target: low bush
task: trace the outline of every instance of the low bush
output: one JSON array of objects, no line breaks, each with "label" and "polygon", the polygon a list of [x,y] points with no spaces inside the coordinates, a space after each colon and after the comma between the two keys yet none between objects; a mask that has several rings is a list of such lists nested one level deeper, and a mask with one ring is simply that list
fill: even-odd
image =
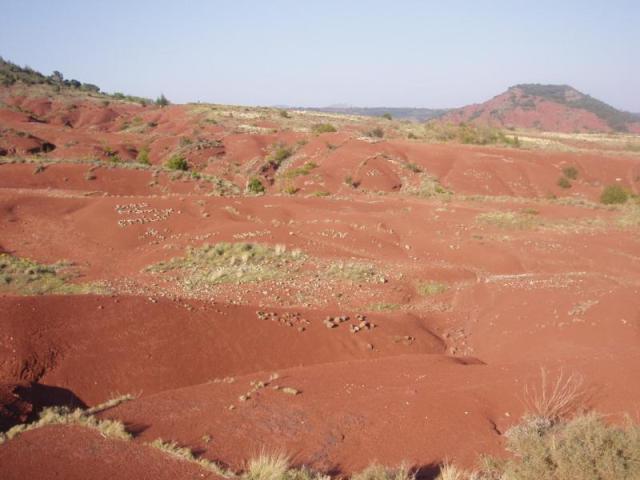
[{"label": "low bush", "polygon": [[261,194],[265,192],[265,188],[261,181],[256,177],[252,177],[249,181],[247,185],[247,190],[249,193],[256,194]]},{"label": "low bush", "polygon": [[172,170],[183,171],[188,171],[189,167],[187,160],[183,157],[179,155],[172,155],[167,161],[165,165],[168,169]]},{"label": "low bush", "polygon": [[563,176],[558,179],[557,184],[560,188],[567,189],[571,188],[571,182],[564,176]]},{"label": "low bush", "polygon": [[609,205],[610,204],[623,204],[627,202],[629,195],[627,191],[622,187],[618,185],[608,185],[603,191],[600,197],[601,203]]},{"label": "low bush", "polygon": [[268,162],[277,167],[281,165],[283,161],[290,157],[293,153],[289,147],[282,145],[278,145],[267,158]]},{"label": "low bush", "polygon": [[569,179],[574,180],[578,178],[579,172],[576,167],[572,166],[568,166],[568,167],[563,168],[562,172],[565,177]]},{"label": "low bush", "polygon": [[136,159],[137,162],[146,165],[150,165],[149,150],[147,147],[143,147],[138,153]]},{"label": "low bush", "polygon": [[312,127],[312,132],[316,134],[329,133],[333,133],[337,131],[337,129],[331,124],[327,123],[323,123],[321,124],[317,124]]},{"label": "low bush", "polygon": [[373,138],[383,138],[384,136],[384,131],[381,127],[376,127],[371,130],[365,133],[366,136]]}]

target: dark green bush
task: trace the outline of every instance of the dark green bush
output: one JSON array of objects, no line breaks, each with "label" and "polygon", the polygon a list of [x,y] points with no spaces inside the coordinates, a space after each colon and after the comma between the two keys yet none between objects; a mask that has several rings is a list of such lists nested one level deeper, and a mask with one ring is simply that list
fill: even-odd
[{"label": "dark green bush", "polygon": [[183,157],[179,155],[173,155],[167,160],[166,165],[167,169],[182,171],[187,171],[189,167],[187,160]]},{"label": "dark green bush", "polygon": [[155,104],[162,107],[168,106],[170,103],[168,99],[166,98],[164,94],[162,94],[155,100]]},{"label": "dark green bush", "polygon": [[384,131],[381,127],[377,127],[365,133],[369,137],[376,138],[380,138],[384,137]]},{"label": "dark green bush", "polygon": [[576,167],[572,166],[568,166],[570,167],[566,167],[562,170],[565,177],[569,179],[574,180],[578,178],[579,172]]},{"label": "dark green bush", "polygon": [[260,194],[265,192],[265,188],[262,183],[257,177],[253,177],[248,183],[247,186],[247,190],[251,193],[256,194]]},{"label": "dark green bush", "polygon": [[557,185],[562,188],[565,189],[571,188],[571,182],[565,177],[563,176],[559,178],[557,182]]},{"label": "dark green bush", "polygon": [[622,187],[618,185],[608,185],[603,191],[600,197],[600,201],[604,204],[624,204],[628,200],[629,196],[628,192]]},{"label": "dark green bush", "polygon": [[325,123],[323,124],[317,124],[312,127],[312,129],[313,133],[317,134],[328,133],[333,133],[337,131],[337,129],[331,124]]}]

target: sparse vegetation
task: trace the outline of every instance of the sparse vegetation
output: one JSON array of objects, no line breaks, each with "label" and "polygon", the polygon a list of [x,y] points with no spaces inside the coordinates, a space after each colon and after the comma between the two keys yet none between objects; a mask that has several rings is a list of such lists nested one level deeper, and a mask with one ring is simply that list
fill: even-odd
[{"label": "sparse vegetation", "polygon": [[367,137],[376,138],[383,138],[384,136],[384,131],[381,127],[376,127],[371,130],[370,130],[364,133]]},{"label": "sparse vegetation", "polygon": [[293,178],[310,174],[312,170],[313,170],[319,166],[316,163],[311,161],[312,162],[306,162],[303,166],[287,170],[285,175],[289,178]]},{"label": "sparse vegetation", "polygon": [[267,158],[267,161],[276,167],[279,167],[287,158],[291,157],[293,152],[290,148],[284,145],[278,145]]},{"label": "sparse vegetation", "polygon": [[181,171],[188,171],[189,167],[187,160],[181,156],[176,154],[171,156],[167,161],[165,165],[168,169],[172,170]]},{"label": "sparse vegetation", "polygon": [[355,181],[352,176],[349,175],[345,177],[344,181],[345,185],[346,185],[353,188],[357,188],[359,184],[359,182]]},{"label": "sparse vegetation", "polygon": [[331,193],[327,191],[321,190],[320,190],[313,192],[313,194],[312,195],[316,197],[326,197],[331,195]]},{"label": "sparse vegetation", "polygon": [[312,127],[312,132],[316,134],[328,133],[332,133],[337,132],[337,130],[332,124],[326,123],[320,123],[322,124],[317,124]]},{"label": "sparse vegetation", "polygon": [[0,254],[0,292],[10,292],[25,295],[64,294],[76,294],[97,292],[101,291],[97,286],[84,284],[73,284],[68,281],[75,277],[71,270],[72,264],[61,262],[50,265],[43,265],[27,259],[17,257],[7,254]]},{"label": "sparse vegetation", "polygon": [[351,478],[351,480],[414,480],[415,476],[406,465],[402,465],[397,468],[388,468],[376,463],[374,463],[361,472],[354,474]]},{"label": "sparse vegetation", "polygon": [[146,270],[156,273],[174,272],[178,274],[182,286],[188,291],[199,291],[215,285],[226,283],[238,283],[257,282],[276,278],[285,274],[291,275],[304,256],[297,250],[289,251],[282,245],[273,246],[249,243],[219,243],[212,245],[207,245],[197,248],[188,248],[185,257],[180,257],[151,266]]},{"label": "sparse vegetation", "polygon": [[432,198],[449,199],[453,194],[453,192],[446,188],[435,178],[429,174],[416,172],[421,176],[420,184],[417,186],[408,185],[403,187],[402,191],[407,194],[414,195],[425,198]]},{"label": "sparse vegetation", "polygon": [[372,264],[350,262],[348,263],[338,262],[330,265],[326,271],[329,276],[357,283],[384,283],[385,277],[378,272]]},{"label": "sparse vegetation", "polygon": [[393,311],[400,308],[399,304],[387,302],[379,302],[368,305],[366,308],[368,311],[383,312]]},{"label": "sparse vegetation", "polygon": [[265,188],[260,179],[256,177],[253,177],[248,181],[247,186],[247,191],[252,194],[257,195],[262,194],[265,192]]},{"label": "sparse vegetation", "polygon": [[431,296],[440,294],[445,292],[449,288],[446,284],[438,282],[423,282],[417,284],[416,289],[419,294],[423,296]]},{"label": "sparse vegetation", "polygon": [[628,480],[640,478],[640,463],[637,456],[640,451],[640,428],[629,423],[624,426],[611,426],[606,424],[601,417],[594,413],[578,416],[566,422],[550,423],[538,417],[525,417],[522,423],[506,431],[507,448],[514,456],[506,460],[493,460],[487,462],[489,473],[500,474],[497,478],[533,480],[597,480],[605,479]]},{"label": "sparse vegetation", "polygon": [[404,167],[414,173],[420,173],[423,171],[422,170],[418,165],[409,162],[404,164]]},{"label": "sparse vegetation", "polygon": [[92,93],[99,93],[101,89],[97,86],[89,83],[83,83],[74,79],[64,79],[63,74],[58,71],[54,71],[52,75],[46,76],[27,66],[21,67],[14,63],[7,61],[0,57],[0,85],[7,87],[19,82],[28,85],[48,85],[54,87],[58,92],[61,88],[65,88]]},{"label": "sparse vegetation", "polygon": [[629,194],[622,186],[616,185],[608,185],[603,191],[600,197],[601,203],[609,205],[614,204],[622,204],[626,203],[629,198]]},{"label": "sparse vegetation", "polygon": [[541,369],[540,386],[525,387],[525,395],[524,402],[530,415],[539,418],[544,419],[551,423],[556,423],[574,413],[580,408],[585,399],[586,394],[583,385],[583,378],[575,374],[566,376],[560,371],[555,380],[550,381],[546,369]]},{"label": "sparse vegetation", "polygon": [[577,168],[573,166],[569,166],[564,168],[563,169],[562,171],[564,176],[568,179],[572,180],[576,180],[578,178],[579,172]]},{"label": "sparse vegetation", "polygon": [[427,139],[443,142],[453,141],[465,144],[482,145],[489,145],[500,144],[517,148],[521,146],[519,137],[515,135],[509,135],[498,129],[486,126],[477,126],[472,124],[462,123],[458,125],[450,124],[446,124],[439,121],[430,121],[425,126],[425,135]]},{"label": "sparse vegetation", "polygon": [[195,463],[204,469],[226,478],[231,478],[237,476],[229,471],[224,469],[214,462],[202,457],[196,456],[193,451],[189,448],[181,446],[175,442],[165,441],[159,438],[149,444],[150,446],[178,459]]},{"label": "sparse vegetation", "polygon": [[536,225],[535,216],[527,213],[510,211],[497,211],[493,212],[488,212],[480,214],[475,219],[480,223],[496,226],[504,228],[523,229],[530,228]]},{"label": "sparse vegetation", "polygon": [[98,419],[91,415],[81,409],[71,410],[65,407],[50,407],[42,410],[38,420],[32,423],[16,425],[4,433],[0,433],[0,444],[10,440],[26,432],[39,428],[51,425],[76,425],[97,430],[105,437],[123,440],[131,440],[131,434],[127,432],[123,424],[119,421],[104,419]]},{"label": "sparse vegetation", "polygon": [[567,189],[571,188],[572,185],[568,178],[564,176],[562,176],[558,179],[557,184],[560,188]]},{"label": "sparse vegetation", "polygon": [[141,148],[137,155],[136,160],[139,163],[146,165],[150,165],[149,151],[149,147],[144,147],[142,148]]}]

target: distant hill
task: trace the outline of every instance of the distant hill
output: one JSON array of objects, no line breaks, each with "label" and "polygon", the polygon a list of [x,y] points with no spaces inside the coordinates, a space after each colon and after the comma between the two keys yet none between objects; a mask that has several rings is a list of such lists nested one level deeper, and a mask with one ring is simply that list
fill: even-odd
[{"label": "distant hill", "polygon": [[353,115],[381,117],[386,114],[390,115],[395,119],[416,121],[420,122],[430,120],[442,115],[450,110],[442,109],[390,107],[365,107],[341,106],[314,107],[304,108],[304,110],[315,111],[329,113],[335,113]]},{"label": "distant hill", "polygon": [[29,85],[37,85],[42,84],[79,89],[96,93],[100,92],[100,88],[95,85],[78,81],[74,79],[64,79],[62,73],[55,71],[51,76],[46,76],[39,72],[27,66],[23,67],[5,60],[0,56],[0,85],[7,87],[11,86],[17,83],[21,83]]},{"label": "distant hill", "polygon": [[152,100],[145,98],[136,96],[128,95],[118,92],[111,94],[104,92],[96,85],[79,81],[75,79],[65,79],[62,73],[58,71],[54,71],[51,75],[47,76],[27,66],[22,67],[1,57],[0,58],[0,87],[10,88],[15,85],[37,86],[41,85],[54,89],[55,93],[63,90],[78,93],[85,92],[92,95],[98,95],[115,99],[124,100],[144,104],[152,103]]},{"label": "distant hill", "polygon": [[450,111],[441,117],[446,122],[484,124],[504,128],[532,128],[548,131],[571,132],[640,132],[640,119],[637,115],[619,110],[603,102],[566,85],[519,84],[510,88],[505,92],[484,103],[471,105]]}]

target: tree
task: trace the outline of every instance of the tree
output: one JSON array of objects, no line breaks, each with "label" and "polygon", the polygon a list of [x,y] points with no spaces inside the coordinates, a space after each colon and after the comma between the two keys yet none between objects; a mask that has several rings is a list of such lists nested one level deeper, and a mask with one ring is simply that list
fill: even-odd
[{"label": "tree", "polygon": [[169,100],[163,95],[165,94],[161,94],[160,97],[157,98],[155,102],[156,104],[162,107],[164,107],[170,104]]}]

